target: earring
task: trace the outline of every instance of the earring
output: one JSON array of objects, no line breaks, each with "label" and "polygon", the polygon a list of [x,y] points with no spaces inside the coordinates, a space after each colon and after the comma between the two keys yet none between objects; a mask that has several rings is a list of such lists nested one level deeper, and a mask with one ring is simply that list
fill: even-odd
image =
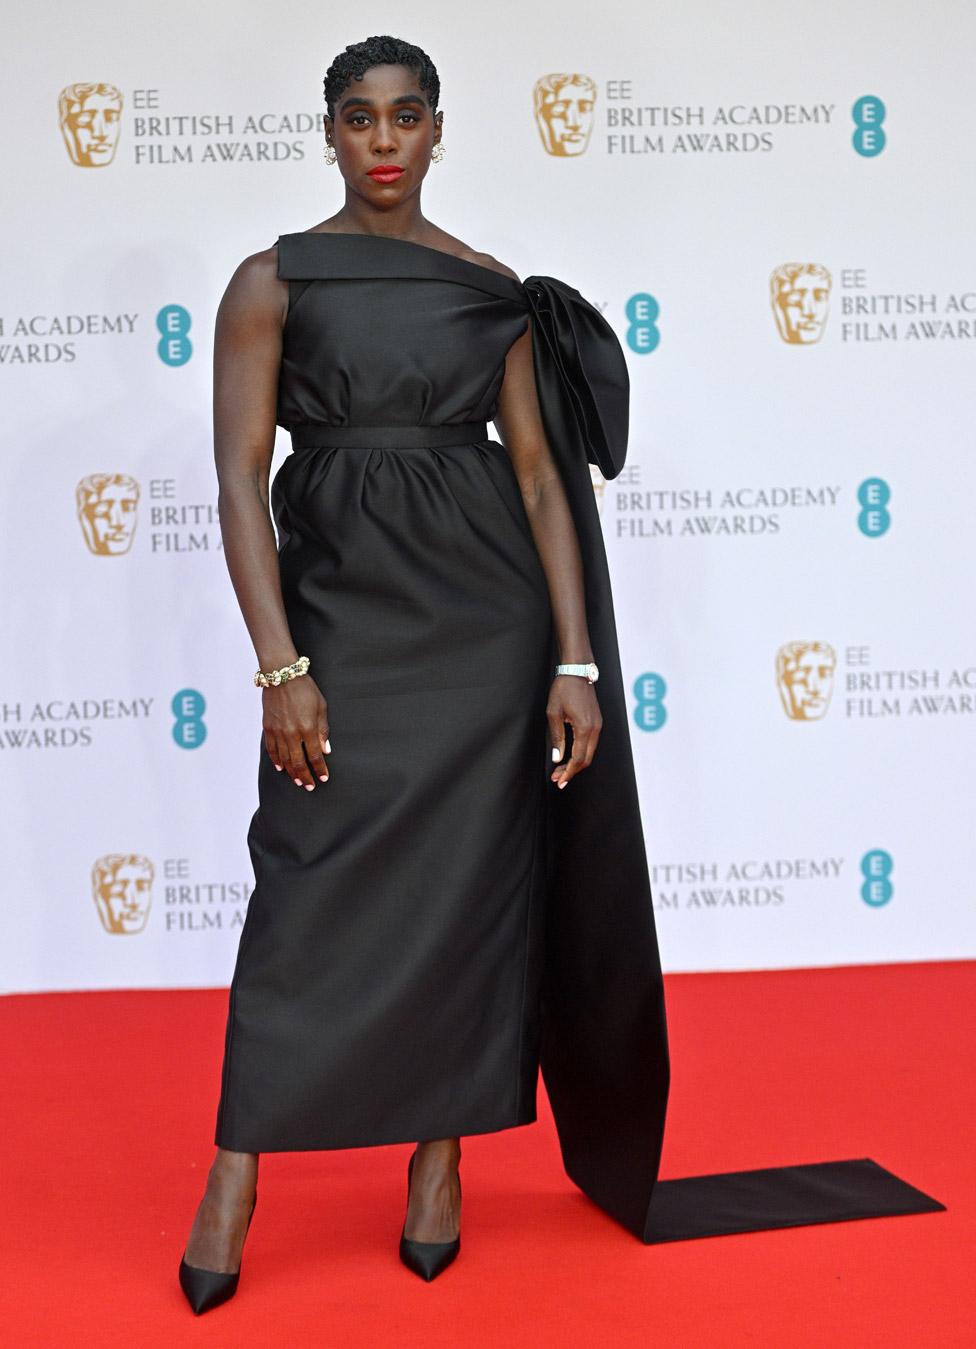
[{"label": "earring", "polygon": [[326,144],[324,148],[324,157],[327,163],[331,165],[336,163],[337,157],[337,153],[335,149],[332,145]]},{"label": "earring", "polygon": [[433,148],[431,154],[431,158],[432,162],[439,163],[443,158],[446,152],[446,148],[442,142],[438,142]]}]

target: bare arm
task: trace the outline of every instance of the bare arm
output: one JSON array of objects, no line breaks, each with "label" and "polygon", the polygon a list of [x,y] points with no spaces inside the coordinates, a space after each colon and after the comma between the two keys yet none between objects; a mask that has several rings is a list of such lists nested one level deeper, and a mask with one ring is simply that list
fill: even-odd
[{"label": "bare arm", "polygon": [[[548,585],[560,663],[586,663],[594,659],[586,619],[582,561],[577,533],[560,475],[545,434],[540,412],[533,365],[531,325],[509,350],[495,420],[499,435],[512,461]],[[555,676],[546,706],[552,742],[561,758],[565,748],[565,721],[573,725],[573,758],[552,772],[552,780],[562,787],[593,760],[603,722],[594,687],[576,675]]]},{"label": "bare arm", "polygon": [[[269,478],[274,446],[277,388],[282,346],[282,327],[287,307],[287,286],[278,279],[274,248],[245,259],[233,275],[218,308],[215,329],[213,403],[215,460],[218,479],[218,510],[225,556],[232,582],[261,670],[291,664],[299,656],[289,630],[281,590],[276,539],[269,504]],[[312,789],[316,778],[328,780],[328,768],[323,756],[328,732],[327,707],[311,673],[262,691],[265,745],[277,768],[286,769],[298,785]]]}]

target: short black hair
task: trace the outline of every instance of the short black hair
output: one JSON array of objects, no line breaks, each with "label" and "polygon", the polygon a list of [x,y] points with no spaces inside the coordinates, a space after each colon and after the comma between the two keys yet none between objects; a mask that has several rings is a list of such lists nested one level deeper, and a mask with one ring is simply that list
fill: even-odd
[{"label": "short black hair", "polygon": [[426,53],[415,45],[388,35],[377,35],[347,46],[332,62],[324,78],[324,93],[328,116],[334,117],[335,105],[353,79],[361,79],[367,70],[377,65],[388,64],[405,65],[416,73],[420,87],[424,91],[432,111],[436,111],[440,90],[439,78],[434,64]]}]

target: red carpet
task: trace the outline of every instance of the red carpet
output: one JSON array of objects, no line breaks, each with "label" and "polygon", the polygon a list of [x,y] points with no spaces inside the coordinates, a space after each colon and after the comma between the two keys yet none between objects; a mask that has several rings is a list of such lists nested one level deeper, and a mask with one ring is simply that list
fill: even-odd
[{"label": "red carpet", "polygon": [[974,1046],[976,962],[671,977],[667,981],[674,1072],[663,1177],[867,1155],[948,1205],[945,1213],[841,1223],[645,1247],[582,1197],[564,1177],[542,1087],[537,1125],[463,1141],[464,1215],[461,1257],[429,1286],[400,1266],[396,1250],[404,1210],[407,1146],[265,1157],[238,1296],[198,1321],[183,1301],[175,1271],[209,1163],[226,1001],[225,991],[15,996],[0,1000],[5,1105],[0,1340],[12,1346],[394,1346],[398,1349],[546,1346],[786,1346],[969,1346],[976,1340],[972,1278],[976,1206]]}]

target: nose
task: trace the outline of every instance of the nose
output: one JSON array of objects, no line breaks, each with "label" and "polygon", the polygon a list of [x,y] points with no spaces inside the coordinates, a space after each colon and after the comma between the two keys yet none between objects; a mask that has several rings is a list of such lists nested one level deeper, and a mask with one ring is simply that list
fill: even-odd
[{"label": "nose", "polygon": [[379,119],[376,123],[372,140],[372,151],[379,156],[384,156],[395,152],[397,143],[392,123],[384,119]]}]

